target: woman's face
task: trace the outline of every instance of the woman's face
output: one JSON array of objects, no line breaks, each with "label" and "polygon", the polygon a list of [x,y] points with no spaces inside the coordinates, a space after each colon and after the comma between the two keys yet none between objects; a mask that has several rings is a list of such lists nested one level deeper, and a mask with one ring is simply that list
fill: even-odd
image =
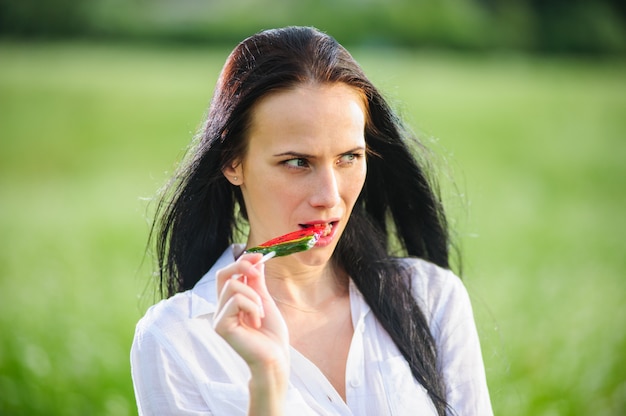
[{"label": "woman's face", "polygon": [[248,148],[244,157],[224,172],[230,181],[241,188],[250,226],[248,246],[253,246],[280,235],[317,224],[327,225],[327,233],[319,239],[315,248],[295,256],[305,256],[314,263],[322,263],[329,259],[344,229],[365,181],[366,173],[365,112],[364,99],[357,89],[342,83],[317,85],[302,85],[289,90],[273,93],[261,99],[253,109],[248,135]]}]

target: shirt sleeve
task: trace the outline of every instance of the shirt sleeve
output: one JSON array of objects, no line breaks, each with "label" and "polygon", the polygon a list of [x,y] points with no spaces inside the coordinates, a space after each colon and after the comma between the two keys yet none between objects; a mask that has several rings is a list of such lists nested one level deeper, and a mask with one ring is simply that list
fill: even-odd
[{"label": "shirt sleeve", "polygon": [[212,415],[193,380],[193,377],[182,359],[164,337],[159,336],[158,330],[146,332],[138,324],[131,350],[131,370],[139,416],[160,415],[176,415],[187,416]]},{"label": "shirt sleeve", "polygon": [[465,287],[459,278],[449,271],[445,271],[440,274],[440,279],[437,284],[439,290],[435,290],[436,295],[431,306],[432,317],[431,328],[438,347],[438,360],[442,370],[447,388],[447,399],[456,416],[488,416],[493,415],[487,384],[480,344],[469,296]]}]

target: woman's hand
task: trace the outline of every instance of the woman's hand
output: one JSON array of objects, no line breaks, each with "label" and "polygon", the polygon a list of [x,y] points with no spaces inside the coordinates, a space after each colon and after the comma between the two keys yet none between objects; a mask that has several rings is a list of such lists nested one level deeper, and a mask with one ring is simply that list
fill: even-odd
[{"label": "woman's hand", "polygon": [[213,325],[217,333],[224,338],[249,365],[252,376],[250,383],[251,409],[273,409],[266,414],[275,414],[281,406],[285,394],[289,376],[289,341],[287,327],[283,318],[270,295],[265,284],[264,265],[255,265],[261,258],[261,254],[244,254],[234,263],[217,272],[217,290],[219,294]]}]

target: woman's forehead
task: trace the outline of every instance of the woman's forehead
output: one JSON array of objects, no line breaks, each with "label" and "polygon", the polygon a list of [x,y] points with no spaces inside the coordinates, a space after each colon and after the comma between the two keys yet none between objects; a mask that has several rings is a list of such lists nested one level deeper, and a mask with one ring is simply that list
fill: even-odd
[{"label": "woman's forehead", "polygon": [[344,118],[351,115],[356,109],[360,115],[365,114],[366,105],[364,96],[359,89],[342,83],[332,84],[311,84],[300,85],[292,88],[271,93],[262,98],[254,105],[251,115],[251,124],[254,128],[266,122],[277,121],[286,123],[313,122],[321,119]]},{"label": "woman's forehead", "polygon": [[303,86],[275,93],[262,100],[253,110],[250,125],[248,131],[250,139],[259,138],[267,142],[273,142],[288,138],[317,139],[326,137],[337,140],[353,137],[359,138],[363,136],[365,121],[365,107],[362,96],[355,88],[342,84],[332,84],[319,86]]}]

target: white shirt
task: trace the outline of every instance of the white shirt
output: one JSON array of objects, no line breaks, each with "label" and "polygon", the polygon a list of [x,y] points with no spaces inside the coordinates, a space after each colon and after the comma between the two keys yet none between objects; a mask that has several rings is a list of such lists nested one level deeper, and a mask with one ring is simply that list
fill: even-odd
[{"label": "white shirt", "polygon": [[[247,415],[249,370],[247,364],[211,327],[217,299],[215,273],[235,260],[235,253],[241,252],[242,246],[235,245],[229,248],[192,290],[177,294],[151,307],[137,325],[131,352],[132,376],[140,415],[219,415],[234,416]],[[355,285],[350,281],[350,301],[354,331],[346,367],[346,403],[319,369],[295,349],[291,348],[291,371],[284,415],[306,416],[311,415],[405,416],[412,415],[436,416],[436,411],[424,388],[414,379],[407,363],[386,332],[378,322]],[[468,295],[459,278],[449,271],[419,259],[406,259],[414,270],[412,290],[428,321],[438,348],[439,359],[447,388],[447,400],[458,416],[492,415],[481,351]]]}]

